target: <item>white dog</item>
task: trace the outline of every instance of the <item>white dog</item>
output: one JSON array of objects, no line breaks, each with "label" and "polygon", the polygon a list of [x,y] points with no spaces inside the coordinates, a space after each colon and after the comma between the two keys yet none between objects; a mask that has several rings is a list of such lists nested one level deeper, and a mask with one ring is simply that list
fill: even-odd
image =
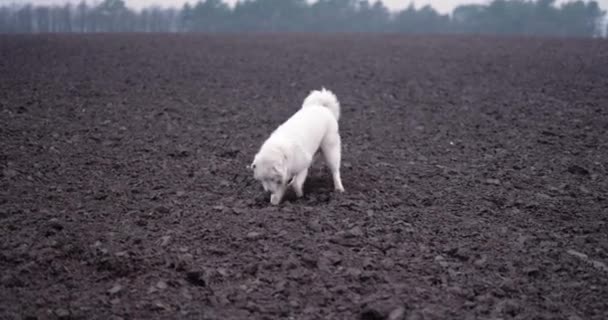
[{"label": "white dog", "polygon": [[304,101],[301,109],[294,114],[274,131],[261,147],[250,166],[254,173],[254,178],[262,183],[264,190],[271,193],[271,204],[276,205],[280,203],[289,185],[292,185],[297,196],[303,196],[303,186],[314,157],[320,148],[333,177],[334,189],[340,192],[344,192],[340,174],[341,150],[341,139],[339,134],[338,121],[340,114],[340,105],[335,95],[323,87],[321,91],[312,91]]}]

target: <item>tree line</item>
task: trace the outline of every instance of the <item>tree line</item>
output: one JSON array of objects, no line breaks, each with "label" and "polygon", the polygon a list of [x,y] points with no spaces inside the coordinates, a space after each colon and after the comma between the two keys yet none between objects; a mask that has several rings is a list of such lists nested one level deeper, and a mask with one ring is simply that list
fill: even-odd
[{"label": "tree line", "polygon": [[399,12],[392,12],[380,1],[370,2],[366,0],[320,0],[310,3],[305,0],[244,0],[231,7],[220,0],[202,0],[193,4],[187,3],[180,9],[171,8],[149,7],[137,11],[127,7],[123,0],[105,0],[93,6],[84,1],[74,5],[66,4],[61,6],[7,5],[0,7],[0,33],[36,33],[59,32],[63,33],[120,32],[316,32],[380,32],[403,33],[466,33],[489,34],[538,35],[587,37],[599,36],[606,32],[602,23],[605,14],[596,1],[571,0],[558,6],[554,0],[494,0],[487,4],[474,4],[457,6],[450,14],[441,14],[429,5],[417,8],[412,4]]}]

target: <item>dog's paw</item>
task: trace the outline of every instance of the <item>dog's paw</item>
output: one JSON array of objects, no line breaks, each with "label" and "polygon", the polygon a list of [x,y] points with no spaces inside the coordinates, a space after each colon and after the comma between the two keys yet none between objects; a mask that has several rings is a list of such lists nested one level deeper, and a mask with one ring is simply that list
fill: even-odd
[{"label": "dog's paw", "polygon": [[338,187],[334,189],[336,190],[335,191],[340,193],[344,193],[345,191],[344,187]]},{"label": "dog's paw", "polygon": [[273,205],[278,205],[280,203],[281,199],[277,196],[273,194],[274,195],[271,195],[270,203]]}]

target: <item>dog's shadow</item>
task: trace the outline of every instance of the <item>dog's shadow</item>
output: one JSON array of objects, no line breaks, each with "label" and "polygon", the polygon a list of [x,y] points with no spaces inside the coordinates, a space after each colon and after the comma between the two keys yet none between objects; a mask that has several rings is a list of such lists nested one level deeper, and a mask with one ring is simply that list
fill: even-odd
[{"label": "dog's shadow", "polygon": [[313,201],[318,200],[324,202],[328,201],[329,194],[333,191],[333,183],[331,177],[328,177],[323,174],[317,175],[309,175],[305,181],[303,190],[304,194],[302,198],[297,197],[293,188],[289,188],[284,197],[283,201],[293,202],[302,201]]},{"label": "dog's shadow", "polygon": [[[307,203],[312,204],[321,202],[322,203],[329,202],[332,198],[334,191],[333,181],[330,174],[323,168],[315,168],[308,176],[304,184],[304,197],[298,198],[292,187],[289,187],[282,200],[283,203],[287,202],[290,203]],[[266,207],[268,204],[270,195],[260,192],[258,195],[250,205],[254,207]]]}]

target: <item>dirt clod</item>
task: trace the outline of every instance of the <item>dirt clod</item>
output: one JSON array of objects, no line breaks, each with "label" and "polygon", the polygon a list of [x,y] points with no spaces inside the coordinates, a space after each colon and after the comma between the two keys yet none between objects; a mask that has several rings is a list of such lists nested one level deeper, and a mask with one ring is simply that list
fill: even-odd
[{"label": "dirt clod", "polygon": [[571,173],[577,175],[583,175],[585,176],[590,174],[589,170],[581,166],[577,165],[570,165],[567,170]]},{"label": "dirt clod", "polygon": [[123,289],[122,285],[118,284],[115,284],[113,287],[108,290],[108,293],[113,294],[115,294],[119,292]]},{"label": "dirt clod", "polygon": [[63,308],[59,308],[55,310],[55,315],[60,319],[69,319],[71,314],[69,310]]},{"label": "dirt clod", "polygon": [[196,286],[198,286],[203,287],[207,285],[205,279],[204,281],[204,276],[203,272],[195,271],[190,271],[186,273],[186,278],[188,282]]}]

